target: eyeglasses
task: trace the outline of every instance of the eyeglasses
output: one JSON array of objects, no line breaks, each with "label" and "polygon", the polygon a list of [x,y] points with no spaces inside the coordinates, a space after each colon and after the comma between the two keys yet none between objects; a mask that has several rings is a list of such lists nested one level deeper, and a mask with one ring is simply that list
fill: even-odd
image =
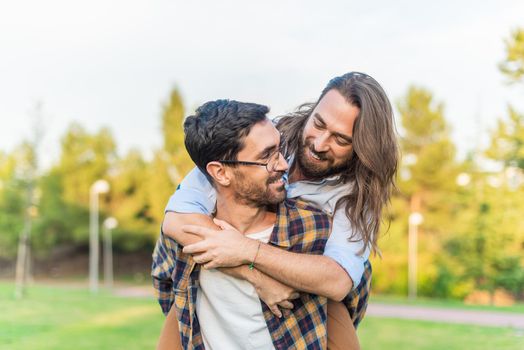
[{"label": "eyeglasses", "polygon": [[280,149],[277,149],[275,152],[270,155],[267,163],[255,162],[248,161],[226,160],[219,160],[220,163],[229,164],[234,164],[250,166],[265,166],[267,171],[270,173],[276,170],[276,169],[278,165],[281,153]]}]

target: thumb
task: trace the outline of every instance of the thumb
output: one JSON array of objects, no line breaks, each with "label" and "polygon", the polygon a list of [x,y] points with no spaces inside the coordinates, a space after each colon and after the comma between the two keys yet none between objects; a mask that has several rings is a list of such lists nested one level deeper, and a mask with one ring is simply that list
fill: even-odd
[{"label": "thumb", "polygon": [[236,230],[234,227],[225,221],[219,219],[213,218],[214,223],[218,226],[223,230],[229,229]]}]

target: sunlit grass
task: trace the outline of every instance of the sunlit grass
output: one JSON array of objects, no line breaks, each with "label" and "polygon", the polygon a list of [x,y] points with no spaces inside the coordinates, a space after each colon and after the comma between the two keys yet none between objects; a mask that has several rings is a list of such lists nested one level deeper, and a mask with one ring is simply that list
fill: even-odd
[{"label": "sunlit grass", "polygon": [[417,306],[438,307],[452,308],[456,309],[475,310],[488,311],[501,312],[524,313],[524,303],[516,303],[510,306],[473,305],[469,305],[459,300],[432,299],[428,298],[420,297],[414,300],[411,300],[405,297],[400,296],[378,295],[372,295],[370,299],[371,303],[375,302],[379,303],[407,305]]},{"label": "sunlit grass", "polygon": [[450,350],[524,350],[524,331],[507,328],[494,328],[452,324],[447,324],[424,321],[377,318],[372,317],[366,317],[358,329],[359,339],[364,350],[400,349],[413,350],[439,350],[443,349]]},{"label": "sunlit grass", "polygon": [[[47,349],[51,350],[82,349],[154,349],[164,318],[157,303],[152,297],[132,298],[117,297],[103,292],[96,296],[90,295],[87,290],[79,287],[55,286],[34,286],[29,288],[26,298],[16,301],[13,296],[13,285],[8,283],[0,283],[0,349]],[[387,319],[366,317],[358,331],[364,349],[523,349],[524,337],[523,332],[506,328],[494,328],[404,320]]]},{"label": "sunlit grass", "polygon": [[116,297],[104,292],[97,296],[92,296],[85,289],[62,287],[30,287],[25,298],[20,300],[13,299],[13,285],[0,284],[0,349],[127,349],[151,349],[155,347],[163,320],[163,316],[157,303],[153,298],[128,298]]}]

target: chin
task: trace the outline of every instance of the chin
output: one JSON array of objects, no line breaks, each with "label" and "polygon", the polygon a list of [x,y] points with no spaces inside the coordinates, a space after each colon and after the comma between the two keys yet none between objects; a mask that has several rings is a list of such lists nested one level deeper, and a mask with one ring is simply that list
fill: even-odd
[{"label": "chin", "polygon": [[272,204],[278,204],[284,201],[286,197],[286,192],[284,191],[276,193],[272,193],[272,196],[270,196],[269,201]]}]

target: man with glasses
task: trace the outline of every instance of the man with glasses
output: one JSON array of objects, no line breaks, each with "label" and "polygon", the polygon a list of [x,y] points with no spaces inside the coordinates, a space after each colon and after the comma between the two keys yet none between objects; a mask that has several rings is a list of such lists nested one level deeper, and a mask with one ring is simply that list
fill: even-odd
[{"label": "man with glasses", "polygon": [[[268,243],[279,248],[307,254],[322,254],[330,231],[329,218],[322,212],[296,200],[284,200],[286,195],[283,177],[288,168],[280,149],[281,135],[266,116],[269,109],[262,105],[225,100],[207,102],[197,110],[195,115],[186,118],[184,125],[186,148],[196,165],[216,192],[216,209],[213,213],[217,223],[228,222],[241,234],[259,244]],[[281,317],[276,317],[260,299],[254,286],[264,275],[256,270],[257,252],[253,253],[249,266],[238,267],[221,270],[201,268],[189,254],[183,252],[178,243],[162,235],[154,255],[153,274],[159,282],[171,281],[174,300],[168,300],[162,305],[166,314],[171,306],[178,321],[181,346],[185,349],[224,349],[233,350],[256,349],[288,349],[292,348],[325,349],[327,345],[326,327],[327,299],[313,294],[289,292],[288,298],[279,304],[288,311]],[[174,268],[165,275],[166,268]],[[161,292],[166,290],[157,285]]]}]

